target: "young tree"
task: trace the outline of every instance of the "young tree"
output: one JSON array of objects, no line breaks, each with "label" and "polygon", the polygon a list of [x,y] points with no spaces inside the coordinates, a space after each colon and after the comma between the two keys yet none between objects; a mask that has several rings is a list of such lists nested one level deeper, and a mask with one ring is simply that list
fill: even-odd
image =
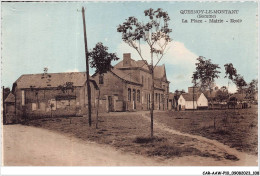
[{"label": "young tree", "polygon": [[228,87],[229,89],[230,80],[233,81],[234,81],[235,77],[236,79],[237,74],[237,70],[234,68],[232,63],[228,63],[224,65],[225,69],[225,75],[226,73],[225,78],[229,77],[227,78],[229,79],[228,83]]},{"label": "young tree", "polygon": [[213,64],[210,59],[206,60],[205,57],[201,56],[198,59],[197,57],[198,63],[196,63],[196,70],[193,75],[196,75],[196,78],[198,78],[200,86],[200,88],[202,91],[209,90],[211,93],[212,89],[212,86],[215,80],[215,78],[219,78],[219,75],[220,71],[216,70],[220,68],[218,65],[219,64]]},{"label": "young tree", "polygon": [[193,110],[195,109],[195,105],[194,102],[195,98],[194,95],[195,97],[194,93],[194,89],[197,85],[197,80],[199,79],[198,74],[198,72],[194,72],[192,77],[193,89]]},{"label": "young tree", "polygon": [[[101,43],[97,43],[95,47],[93,49],[89,54],[90,58],[90,67],[96,69],[95,72],[96,73],[103,77],[104,73],[108,72],[109,71],[113,68],[111,64],[112,61],[115,61],[119,59],[116,55],[115,53],[108,53],[108,47],[105,46]],[[98,102],[96,114],[96,128],[98,128],[98,116],[99,104],[101,88],[101,83],[100,85],[98,95]]]},{"label": "young tree", "polygon": [[[154,99],[154,69],[163,57],[165,53],[166,48],[171,39],[169,34],[173,31],[169,28],[169,24],[170,18],[168,13],[159,8],[155,10],[151,8],[144,11],[145,16],[149,18],[147,22],[139,22],[137,18],[132,16],[127,19],[124,23],[118,26],[117,31],[122,33],[122,40],[126,43],[131,47],[135,49],[141,58],[148,67],[150,73],[152,77],[151,92],[152,92],[151,101],[152,107],[150,108],[151,122],[151,137],[153,137],[153,121]],[[150,58],[145,58],[142,48],[142,44],[145,44],[149,46],[150,54]],[[156,56],[157,60],[154,60],[154,56]],[[150,59],[150,63],[146,62]]]}]

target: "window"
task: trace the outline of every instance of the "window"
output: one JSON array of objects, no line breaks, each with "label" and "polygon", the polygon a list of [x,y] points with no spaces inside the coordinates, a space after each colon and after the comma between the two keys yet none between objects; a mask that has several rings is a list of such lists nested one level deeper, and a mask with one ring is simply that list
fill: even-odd
[{"label": "window", "polygon": [[137,90],[133,89],[133,98],[132,98],[134,102],[136,99],[136,91]]},{"label": "window", "polygon": [[99,84],[104,84],[104,77],[105,76],[101,75],[99,77]]},{"label": "window", "polygon": [[162,93],[161,95],[161,102],[165,101],[164,100],[164,97]]},{"label": "window", "polygon": [[156,92],[155,94],[155,101],[157,104],[157,98],[158,94]]},{"label": "window", "polygon": [[144,84],[144,77],[142,75],[142,84]]},{"label": "window", "polygon": [[36,108],[36,103],[32,103],[32,111],[34,111],[38,108]]},{"label": "window", "polygon": [[22,106],[26,105],[25,104],[25,93],[23,89],[22,91]]},{"label": "window", "polygon": [[137,101],[140,102],[140,90],[137,90]]},{"label": "window", "polygon": [[131,90],[132,89],[128,88],[128,101],[131,101]]}]

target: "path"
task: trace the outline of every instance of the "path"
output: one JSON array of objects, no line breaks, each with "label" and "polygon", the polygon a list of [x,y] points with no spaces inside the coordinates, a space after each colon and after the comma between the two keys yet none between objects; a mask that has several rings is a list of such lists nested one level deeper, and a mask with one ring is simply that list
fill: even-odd
[{"label": "path", "polygon": [[[170,128],[165,125],[154,120],[154,128],[158,128],[158,129],[166,131],[172,133],[170,134],[174,134],[188,137],[197,139],[198,140],[205,143],[210,144],[213,149],[217,148],[222,150],[230,155],[232,155],[236,156],[239,160],[240,161],[232,161],[235,163],[225,163],[227,164],[238,165],[245,166],[243,165],[257,166],[258,164],[257,159],[258,161],[257,156],[251,155],[241,152],[240,152],[234,148],[231,148],[228,146],[215,140],[212,140],[201,136],[195,135],[190,134],[181,132]],[[146,120],[150,120],[150,117],[145,114],[148,114],[143,112],[142,115]]]}]

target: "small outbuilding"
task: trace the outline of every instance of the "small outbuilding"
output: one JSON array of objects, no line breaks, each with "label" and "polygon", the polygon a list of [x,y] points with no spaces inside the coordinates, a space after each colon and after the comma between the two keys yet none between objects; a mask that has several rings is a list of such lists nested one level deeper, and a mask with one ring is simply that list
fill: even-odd
[{"label": "small outbuilding", "polygon": [[198,93],[194,94],[190,93],[183,93],[185,94],[181,94],[178,100],[178,105],[179,105],[178,109],[181,110],[200,109],[207,109],[208,107],[208,101],[204,94],[202,93]]},{"label": "small outbuilding", "polygon": [[4,124],[13,123],[15,122],[15,96],[11,93],[9,93],[7,97],[4,101],[4,113],[3,117],[5,118],[3,118]]}]

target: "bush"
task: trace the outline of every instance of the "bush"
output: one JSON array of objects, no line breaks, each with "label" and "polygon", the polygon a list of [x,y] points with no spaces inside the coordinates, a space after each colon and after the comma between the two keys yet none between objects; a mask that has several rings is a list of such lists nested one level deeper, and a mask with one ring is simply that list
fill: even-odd
[{"label": "bush", "polygon": [[152,137],[153,138],[149,137],[136,137],[134,141],[136,143],[142,144],[145,143],[156,142],[160,142],[168,140],[166,138]]}]

